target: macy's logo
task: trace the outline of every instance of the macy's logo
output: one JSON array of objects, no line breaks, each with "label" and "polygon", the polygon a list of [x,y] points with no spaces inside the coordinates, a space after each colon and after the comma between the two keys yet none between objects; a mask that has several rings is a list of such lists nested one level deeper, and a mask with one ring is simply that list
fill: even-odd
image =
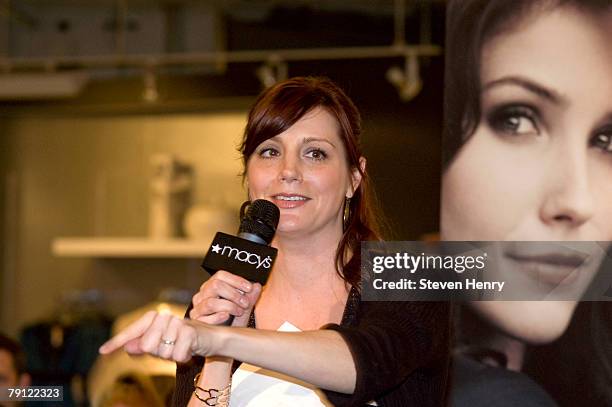
[{"label": "macy's logo", "polygon": [[230,246],[226,246],[222,247],[217,244],[210,247],[214,253],[224,255],[230,258],[243,262],[250,264],[255,265],[258,270],[262,266],[267,269],[271,267],[272,258],[269,256],[263,259],[257,254],[247,252],[243,250],[239,250]]}]

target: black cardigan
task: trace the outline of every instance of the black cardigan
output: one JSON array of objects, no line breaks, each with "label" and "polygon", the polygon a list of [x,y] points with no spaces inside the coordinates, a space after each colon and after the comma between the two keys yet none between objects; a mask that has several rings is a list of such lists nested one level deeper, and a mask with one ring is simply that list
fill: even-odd
[{"label": "black cardigan", "polygon": [[[346,342],[354,359],[357,373],[355,390],[353,394],[324,391],[330,402],[337,406],[362,406],[370,400],[376,400],[379,406],[391,407],[400,406],[438,407],[446,405],[449,386],[450,348],[450,304],[440,302],[373,302],[361,301],[358,291],[353,288],[348,298],[341,324],[330,324],[324,327],[338,332]],[[194,389],[193,378],[202,369],[204,357],[194,357],[188,364],[177,364],[176,386],[173,401],[174,407],[185,407]],[[253,317],[250,326],[254,327]]]}]

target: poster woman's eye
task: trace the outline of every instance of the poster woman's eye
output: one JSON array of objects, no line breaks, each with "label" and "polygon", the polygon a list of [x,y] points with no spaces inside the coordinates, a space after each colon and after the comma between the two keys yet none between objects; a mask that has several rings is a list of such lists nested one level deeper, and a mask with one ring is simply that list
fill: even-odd
[{"label": "poster woman's eye", "polygon": [[612,154],[612,125],[606,128],[598,130],[595,135],[590,141],[591,146],[602,150],[602,152]]},{"label": "poster woman's eye", "polygon": [[538,118],[539,114],[535,109],[527,106],[520,106],[513,105],[509,106],[502,106],[492,111],[487,117],[487,121],[490,127],[495,131],[502,134],[514,136],[539,135],[540,131],[538,124],[539,120]]}]

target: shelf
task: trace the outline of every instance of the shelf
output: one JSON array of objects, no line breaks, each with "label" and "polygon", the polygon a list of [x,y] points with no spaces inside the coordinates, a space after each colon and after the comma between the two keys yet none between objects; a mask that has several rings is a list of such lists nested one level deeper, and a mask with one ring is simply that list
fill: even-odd
[{"label": "shelf", "polygon": [[130,238],[116,238],[110,237],[106,238],[90,237],[61,237],[53,240],[51,249],[54,256],[61,257],[88,257],[111,258],[203,258],[215,234],[211,234],[209,239],[194,240],[182,238],[170,239]]}]

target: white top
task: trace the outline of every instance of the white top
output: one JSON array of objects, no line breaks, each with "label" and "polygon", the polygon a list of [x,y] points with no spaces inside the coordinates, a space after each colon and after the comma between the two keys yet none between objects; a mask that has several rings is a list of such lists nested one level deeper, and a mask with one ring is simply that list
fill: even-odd
[{"label": "white top", "polygon": [[[248,364],[242,363],[233,375],[230,402],[230,407],[268,407],[272,406],[283,407],[308,407],[333,406],[326,398],[321,390],[310,384],[289,376]],[[300,332],[301,330],[288,322],[284,322],[277,331],[292,332]]]}]

